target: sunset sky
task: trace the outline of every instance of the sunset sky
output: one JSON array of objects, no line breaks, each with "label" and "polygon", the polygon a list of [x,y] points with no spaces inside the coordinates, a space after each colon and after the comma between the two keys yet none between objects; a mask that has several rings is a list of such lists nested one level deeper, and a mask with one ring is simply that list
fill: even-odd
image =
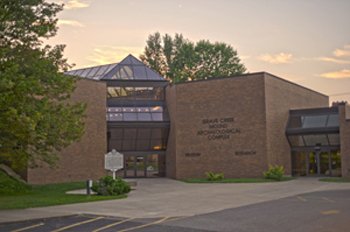
[{"label": "sunset sky", "polygon": [[265,71],[331,96],[330,101],[343,100],[350,102],[350,0],[344,0],[231,0],[131,0],[55,0],[55,2],[65,3],[65,10],[59,14],[59,31],[57,36],[50,40],[50,44],[67,44],[65,55],[71,63],[76,63],[75,68],[118,62],[128,54],[139,56],[143,51],[148,35],[155,32],[172,34],[181,33],[187,38],[193,41],[207,39],[213,42],[218,41],[228,43],[235,48],[249,72]]}]

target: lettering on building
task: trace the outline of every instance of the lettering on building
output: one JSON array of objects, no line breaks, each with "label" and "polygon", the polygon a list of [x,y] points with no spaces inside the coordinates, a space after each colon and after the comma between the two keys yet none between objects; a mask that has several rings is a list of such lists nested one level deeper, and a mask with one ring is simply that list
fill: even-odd
[{"label": "lettering on building", "polygon": [[185,156],[188,157],[198,157],[202,154],[201,153],[195,152],[191,153],[185,153]]},{"label": "lettering on building", "polygon": [[235,155],[238,156],[243,156],[256,155],[256,151],[254,150],[242,150],[238,151],[235,151]]},{"label": "lettering on building", "polygon": [[202,129],[197,131],[197,136],[203,136],[207,138],[209,140],[225,140],[230,139],[232,135],[241,133],[241,129],[237,127],[234,127],[235,119],[236,118],[231,117],[227,117],[225,118],[220,118],[202,119],[201,124],[205,127]]}]

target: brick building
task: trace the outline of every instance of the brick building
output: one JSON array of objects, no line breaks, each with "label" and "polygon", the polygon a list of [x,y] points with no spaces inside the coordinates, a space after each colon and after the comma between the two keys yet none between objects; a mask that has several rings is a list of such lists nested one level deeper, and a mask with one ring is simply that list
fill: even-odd
[{"label": "brick building", "polygon": [[28,170],[27,179],[29,183],[45,183],[97,179],[107,172],[103,169],[104,153],[114,149],[124,154],[124,168],[118,174],[125,177],[167,177],[179,179],[203,177],[206,171],[221,172],[227,177],[259,177],[268,169],[269,165],[284,165],[287,175],[322,175],[350,177],[350,108],[345,102],[329,107],[329,98],[325,95],[267,73],[263,72],[224,78],[216,78],[173,85],[134,57],[130,55],[119,63],[70,71],[66,74],[82,77],[71,100],[87,102],[88,107],[86,121],[86,133],[80,141],[70,146],[61,153],[58,169],[43,168]]}]

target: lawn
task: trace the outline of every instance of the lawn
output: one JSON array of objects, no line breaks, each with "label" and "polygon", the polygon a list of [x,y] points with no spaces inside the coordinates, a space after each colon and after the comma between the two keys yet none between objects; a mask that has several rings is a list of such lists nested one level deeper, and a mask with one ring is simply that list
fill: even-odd
[{"label": "lawn", "polygon": [[326,182],[343,183],[350,183],[350,179],[349,178],[335,177],[330,177],[326,178],[323,178],[319,179],[319,181]]},{"label": "lawn", "polygon": [[81,189],[85,188],[85,182],[64,183],[60,184],[38,185],[33,185],[28,188],[23,188],[19,182],[15,181],[11,178],[5,177],[4,173],[0,173],[0,188],[4,189],[4,188],[10,184],[16,188],[14,189],[20,189],[24,191],[18,191],[14,193],[13,191],[0,191],[0,209],[15,209],[37,207],[67,204],[87,202],[115,199],[125,198],[127,195],[113,196],[101,196],[93,195],[89,196],[85,195],[70,195],[64,193],[67,191]]},{"label": "lawn", "polygon": [[258,183],[277,182],[293,180],[295,178],[291,177],[283,177],[281,181],[271,180],[273,179],[257,178],[227,178],[217,181],[210,181],[205,178],[193,178],[184,180],[184,182],[189,183]]}]

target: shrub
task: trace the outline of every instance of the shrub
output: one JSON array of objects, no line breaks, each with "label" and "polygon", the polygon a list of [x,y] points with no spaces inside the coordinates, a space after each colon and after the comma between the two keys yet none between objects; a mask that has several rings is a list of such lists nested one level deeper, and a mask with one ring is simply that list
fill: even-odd
[{"label": "shrub", "polygon": [[224,179],[224,174],[222,173],[206,172],[205,175],[206,173],[207,180],[212,181],[219,181]]},{"label": "shrub", "polygon": [[101,178],[98,182],[93,184],[92,189],[95,192],[99,195],[105,195],[103,196],[112,195],[119,195],[124,194],[130,192],[131,189],[128,183],[123,180],[119,177],[118,176],[115,180],[110,176],[106,176]]},{"label": "shrub", "polygon": [[268,171],[267,171],[263,173],[265,178],[267,179],[271,179],[279,181],[282,180],[285,171],[283,166],[276,165],[274,166],[270,165]]}]

